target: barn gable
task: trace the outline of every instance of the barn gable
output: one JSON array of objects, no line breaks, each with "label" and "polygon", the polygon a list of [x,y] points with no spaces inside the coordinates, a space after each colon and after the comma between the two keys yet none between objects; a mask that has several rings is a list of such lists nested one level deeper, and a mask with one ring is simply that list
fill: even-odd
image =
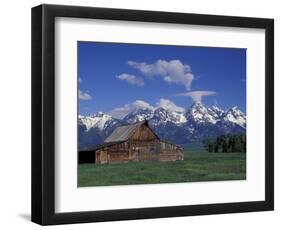
[{"label": "barn gable", "polygon": [[115,142],[122,142],[127,140],[131,138],[135,139],[138,138],[145,138],[144,135],[144,131],[147,133],[149,138],[152,139],[157,139],[159,140],[158,136],[149,128],[148,123],[147,121],[143,121],[135,124],[123,126],[116,128],[111,134],[111,135],[106,138],[104,142],[106,143]]},{"label": "barn gable", "polygon": [[134,131],[129,138],[130,140],[135,141],[150,141],[159,140],[159,138],[157,136],[148,125],[142,125],[138,127],[137,127]]}]

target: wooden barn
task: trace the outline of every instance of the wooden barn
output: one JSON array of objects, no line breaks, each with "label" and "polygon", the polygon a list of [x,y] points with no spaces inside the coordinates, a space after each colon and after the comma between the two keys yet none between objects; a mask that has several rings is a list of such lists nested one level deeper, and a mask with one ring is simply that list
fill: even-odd
[{"label": "wooden barn", "polygon": [[79,163],[98,163],[102,164],[107,163],[137,161],[172,161],[183,160],[183,148],[177,145],[165,141],[161,141],[159,138],[152,130],[149,126],[147,121],[138,123],[119,127],[114,130],[111,135],[107,137],[103,144],[100,145],[91,150],[79,152]]}]

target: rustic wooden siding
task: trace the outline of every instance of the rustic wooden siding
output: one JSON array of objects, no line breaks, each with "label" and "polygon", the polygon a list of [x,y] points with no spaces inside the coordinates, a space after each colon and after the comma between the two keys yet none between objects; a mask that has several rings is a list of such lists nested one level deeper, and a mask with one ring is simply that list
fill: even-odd
[{"label": "rustic wooden siding", "polygon": [[158,138],[152,131],[148,126],[144,125],[142,126],[141,126],[137,128],[136,129],[133,134],[129,139],[132,140],[136,140],[136,141],[138,140],[144,142],[144,141],[148,141],[157,140]]},{"label": "rustic wooden siding", "polygon": [[123,142],[114,143],[111,145],[107,145],[104,147],[95,151],[96,158],[96,162],[101,164],[106,163],[113,163],[133,161],[170,161],[183,160],[183,153],[181,148],[171,143],[159,140],[159,139],[148,126],[144,124],[136,128],[133,133],[129,139]]},{"label": "rustic wooden siding", "polygon": [[162,161],[172,161],[183,160],[184,157],[182,149],[181,149],[177,146],[173,144],[166,142],[162,141],[161,144],[161,151],[159,155],[159,160]]},{"label": "rustic wooden siding", "polygon": [[158,157],[160,150],[160,146],[158,141],[156,140],[157,141],[138,142],[132,142],[131,147],[132,145],[132,160],[137,161],[154,161],[158,159]]},{"label": "rustic wooden siding", "polygon": [[105,164],[103,163],[108,163],[107,151],[102,149],[101,150],[97,150],[96,153],[96,163]]},{"label": "rustic wooden siding", "polygon": [[169,151],[162,151],[159,155],[159,161],[172,161],[183,160],[183,153],[179,152]]},{"label": "rustic wooden siding", "polygon": [[127,162],[129,161],[129,152],[110,152],[109,154],[110,158],[108,163],[112,163]]}]

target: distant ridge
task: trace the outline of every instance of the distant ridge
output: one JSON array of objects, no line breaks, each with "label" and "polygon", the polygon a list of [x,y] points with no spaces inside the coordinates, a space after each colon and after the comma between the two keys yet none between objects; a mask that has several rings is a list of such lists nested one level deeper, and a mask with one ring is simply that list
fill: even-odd
[{"label": "distant ridge", "polygon": [[195,103],[183,112],[173,111],[161,107],[154,110],[152,109],[137,109],[129,113],[122,119],[117,119],[107,114],[101,112],[88,116],[78,116],[79,149],[86,149],[97,144],[103,143],[104,140],[119,126],[127,124],[132,124],[146,120],[148,120],[150,126],[160,138],[172,141],[178,144],[184,145],[191,142],[200,142],[202,139],[215,137],[222,134],[239,133],[246,133],[246,115],[236,106],[233,107],[225,111],[217,106],[212,106],[207,108],[201,103]]}]

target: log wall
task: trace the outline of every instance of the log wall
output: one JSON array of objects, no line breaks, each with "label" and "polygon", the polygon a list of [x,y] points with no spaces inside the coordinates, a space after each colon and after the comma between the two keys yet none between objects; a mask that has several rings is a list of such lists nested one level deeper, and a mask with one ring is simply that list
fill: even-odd
[{"label": "log wall", "polygon": [[130,142],[121,144],[113,145],[100,150],[96,150],[96,163],[104,164],[105,163],[116,163],[134,161],[174,161],[183,160],[184,158],[183,152],[178,147],[168,143],[161,143],[156,141],[148,142],[139,142],[133,141],[135,142]]},{"label": "log wall", "polygon": [[128,151],[126,152],[110,152],[109,155],[108,163],[112,163],[127,162],[129,161],[129,153]]}]

